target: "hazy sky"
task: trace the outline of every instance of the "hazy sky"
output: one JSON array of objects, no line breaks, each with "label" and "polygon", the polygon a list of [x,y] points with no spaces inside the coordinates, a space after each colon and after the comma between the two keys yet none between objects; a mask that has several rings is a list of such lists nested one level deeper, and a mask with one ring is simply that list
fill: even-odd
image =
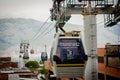
[{"label": "hazy sky", "polygon": [[[26,18],[30,18],[35,19],[41,21],[46,21],[46,20],[50,15],[50,10],[52,7],[52,0],[0,0],[0,18],[20,18],[18,17]],[[69,22],[72,23],[81,25],[82,23],[83,25],[82,19],[83,19],[81,15],[73,15],[73,16]]]},{"label": "hazy sky", "polygon": [[52,0],[0,0],[0,18],[16,18],[20,17],[27,18],[31,18],[39,20],[44,21],[50,16],[49,11],[49,10],[52,6]]}]

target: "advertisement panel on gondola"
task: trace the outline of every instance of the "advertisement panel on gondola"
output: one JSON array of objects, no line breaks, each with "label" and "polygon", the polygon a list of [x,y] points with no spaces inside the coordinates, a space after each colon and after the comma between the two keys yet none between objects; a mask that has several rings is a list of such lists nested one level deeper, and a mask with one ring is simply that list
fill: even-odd
[{"label": "advertisement panel on gondola", "polygon": [[80,39],[78,38],[68,38],[70,39],[64,38],[60,38],[62,39],[59,39],[57,48],[57,52],[56,52],[58,57],[60,58],[62,63],[69,63],[67,64],[72,63],[79,63],[83,62],[83,57],[81,57],[85,55],[82,43]]}]

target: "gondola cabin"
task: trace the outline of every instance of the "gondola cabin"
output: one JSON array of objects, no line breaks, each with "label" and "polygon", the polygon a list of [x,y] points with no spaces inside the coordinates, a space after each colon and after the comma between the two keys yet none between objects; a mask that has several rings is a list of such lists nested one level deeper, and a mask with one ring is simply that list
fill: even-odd
[{"label": "gondola cabin", "polygon": [[30,54],[34,54],[34,50],[32,48],[30,51]]},{"label": "gondola cabin", "polygon": [[19,58],[22,58],[22,55],[19,55]]},{"label": "gondola cabin", "polygon": [[29,54],[28,53],[24,53],[23,55],[23,59],[29,59]]},{"label": "gondola cabin", "polygon": [[24,53],[24,48],[22,42],[20,45],[20,53]]},{"label": "gondola cabin", "polygon": [[41,52],[41,61],[43,62],[47,60],[48,58],[47,52]]},{"label": "gondola cabin", "polygon": [[86,64],[85,65],[85,61],[87,60],[87,55],[85,53],[81,38],[80,37],[79,35],[75,35],[69,36],[61,35],[57,33],[55,37],[51,51],[51,55],[50,57],[53,68],[54,75],[58,78],[78,78],[83,77]]}]

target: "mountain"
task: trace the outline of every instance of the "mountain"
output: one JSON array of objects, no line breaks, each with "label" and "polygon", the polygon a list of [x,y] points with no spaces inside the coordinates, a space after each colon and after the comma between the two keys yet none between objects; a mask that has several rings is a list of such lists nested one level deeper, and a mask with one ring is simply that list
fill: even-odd
[{"label": "mountain", "polygon": [[[13,53],[15,54],[19,52],[19,46],[21,42],[21,41],[28,40],[30,43],[30,47],[32,48],[36,48],[36,46],[38,51],[40,47],[40,46],[44,46],[46,43],[48,46],[52,44],[53,38],[55,33],[54,24],[53,22],[43,22],[32,19],[18,18],[3,18],[5,19],[0,19],[0,52],[1,56],[4,55],[13,54]],[[78,25],[68,24],[66,24],[70,27],[67,27],[67,31],[70,31],[71,26],[75,26],[73,27],[78,29],[79,26]]]},{"label": "mountain", "polygon": [[[44,51],[44,46],[46,43],[48,47],[48,51],[50,51],[50,50],[53,40],[55,32],[54,23],[52,22],[43,22],[32,19],[20,18],[3,18],[5,19],[0,19],[0,55],[3,56],[7,56],[14,55],[14,56],[18,55],[19,51],[19,46],[22,40],[28,40],[30,44],[30,50],[32,47],[35,51],[35,53],[39,53],[43,51]],[[117,43],[119,41],[120,31],[120,25],[118,22],[118,24],[112,27],[104,28],[104,26],[102,25],[98,25],[97,28],[97,39],[98,47],[104,47],[106,43]],[[82,25],[78,25],[67,23],[64,28],[66,31],[77,30],[82,30],[84,27]]]},{"label": "mountain", "polygon": [[[37,32],[38,32],[39,29],[43,23],[44,22],[40,22],[32,19],[27,19],[19,18],[13,19],[15,18],[11,18],[7,19],[0,19],[0,35],[1,33],[0,38],[0,45],[3,45],[1,46],[0,47],[0,49],[5,49],[5,47],[10,47],[11,45],[15,45],[20,43],[22,39],[23,40],[27,40],[31,39],[32,36]],[[48,24],[49,23],[45,24],[48,25]]]},{"label": "mountain", "polygon": [[[45,31],[45,27],[46,28],[52,23],[45,23],[45,24],[43,27],[44,22],[42,22],[32,19],[16,18],[8,18],[3,19],[0,19],[0,49],[1,53],[2,53],[7,50],[8,50],[13,47],[15,46],[19,46],[20,42],[23,40],[27,40],[32,42],[33,37],[34,38],[34,42],[36,43],[38,42],[35,42],[35,38],[36,40],[38,36],[39,37],[43,35],[42,31],[43,32],[46,32],[47,28]],[[48,29],[50,29],[49,27]],[[6,53],[8,53],[7,51]]]}]

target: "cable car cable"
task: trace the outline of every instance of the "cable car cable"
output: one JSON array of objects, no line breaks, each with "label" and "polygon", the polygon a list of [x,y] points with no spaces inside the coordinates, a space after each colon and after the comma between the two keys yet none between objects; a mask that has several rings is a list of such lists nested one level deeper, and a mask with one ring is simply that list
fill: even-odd
[{"label": "cable car cable", "polygon": [[51,28],[51,29],[42,36],[41,35],[42,39],[41,37],[42,40],[45,36],[46,35],[52,31],[53,30],[55,29],[53,28]]},{"label": "cable car cable", "polygon": [[[48,27],[46,27],[44,31],[42,31],[42,33],[45,32],[48,29],[48,27],[50,27],[52,25],[52,23]],[[39,35],[36,38],[34,38],[34,41],[37,40],[40,36],[42,36],[41,34]],[[44,35],[43,36],[44,36]]]},{"label": "cable car cable", "polygon": [[37,33],[34,35],[32,39],[34,39],[39,33],[43,27],[47,22],[49,20],[50,16],[49,16],[39,29]]},{"label": "cable car cable", "polygon": [[46,19],[46,20],[41,26],[36,34],[32,37],[30,41],[32,41],[39,33],[43,27],[47,22],[49,20],[50,16]]}]

